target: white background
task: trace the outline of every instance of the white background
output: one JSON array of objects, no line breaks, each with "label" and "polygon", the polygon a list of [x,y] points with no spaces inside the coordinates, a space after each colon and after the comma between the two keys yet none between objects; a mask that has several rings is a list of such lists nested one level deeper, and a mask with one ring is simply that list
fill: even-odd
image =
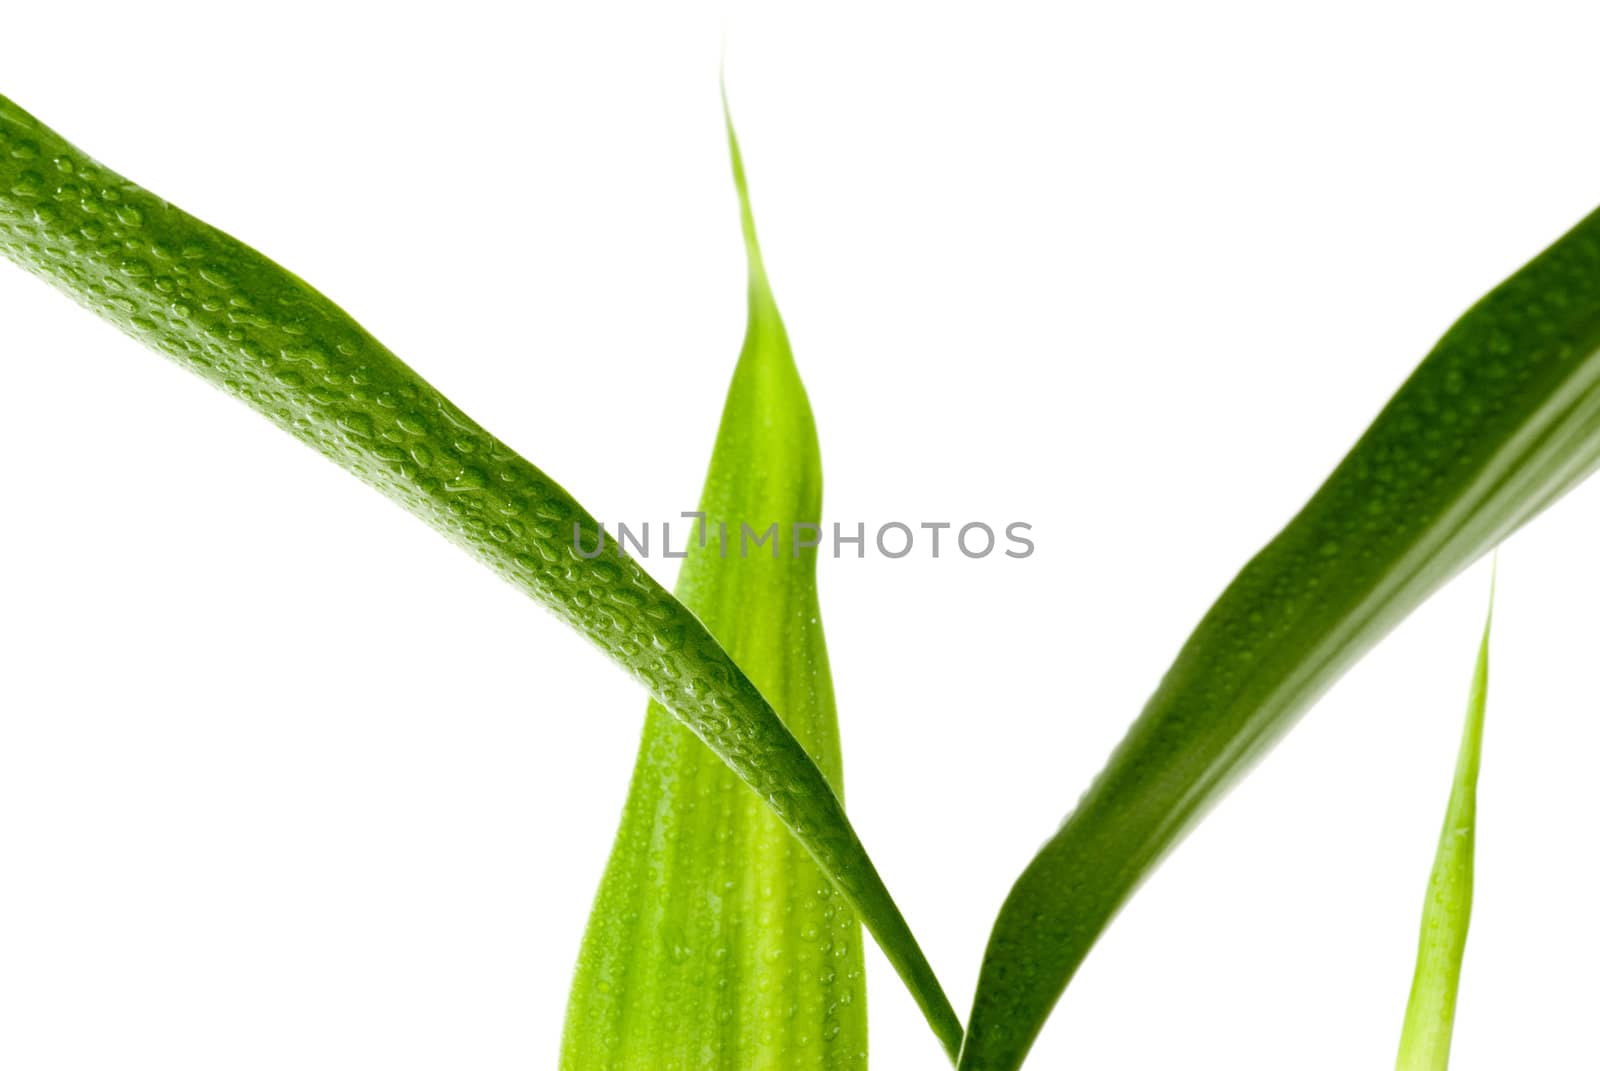
[{"label": "white background", "polygon": [[[833,521],[1032,521],[1033,559],[824,561],[822,575],[854,820],[964,1013],[990,922],[1011,880],[1077,797],[1212,597],[1304,499],[1457,313],[1600,201],[1594,17],[1582,6],[1381,3],[1326,6],[1217,3],[760,8],[729,19],[729,80],[772,276],[818,413]],[[553,1065],[571,964],[625,788],[644,697],[583,641],[399,510],[225,398],[5,265],[0,277],[6,385],[4,547],[0,562],[0,1066],[10,1069],[527,1068]],[[742,261],[716,96],[724,11],[688,6],[454,3],[439,5],[22,4],[5,10],[0,90],[123,173],[268,252],[325,290],[453,398],[613,523],[692,509],[742,329]],[[1095,951],[1035,1049],[1034,1067],[1368,1068],[1390,1066],[1489,577],[1480,566],[1431,602],[1342,683],[1161,870]],[[1595,1067],[1594,763],[1600,486],[1583,488],[1505,547],[1481,803],[1479,896],[1457,1027],[1456,1068]],[[876,1067],[940,1067],[943,1058],[877,953],[869,964]]]}]

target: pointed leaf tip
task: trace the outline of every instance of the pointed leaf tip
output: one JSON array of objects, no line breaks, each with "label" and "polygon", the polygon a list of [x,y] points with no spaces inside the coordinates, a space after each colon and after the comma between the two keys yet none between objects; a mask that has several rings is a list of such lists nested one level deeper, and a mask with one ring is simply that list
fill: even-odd
[{"label": "pointed leaf tip", "polygon": [[1476,801],[1488,686],[1490,639],[1493,619],[1497,564],[1491,573],[1490,599],[1468,699],[1451,792],[1424,901],[1415,969],[1396,1064],[1397,1071],[1447,1071],[1461,971],[1471,919],[1475,867]]}]

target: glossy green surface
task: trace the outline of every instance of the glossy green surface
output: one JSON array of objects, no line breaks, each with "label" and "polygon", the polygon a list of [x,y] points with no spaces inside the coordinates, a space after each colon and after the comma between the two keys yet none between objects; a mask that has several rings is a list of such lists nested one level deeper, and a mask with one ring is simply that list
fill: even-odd
[{"label": "glossy green surface", "polygon": [[1444,1071],[1448,1067],[1458,988],[1472,911],[1476,822],[1476,801],[1488,685],[1489,649],[1493,610],[1491,604],[1477,656],[1451,791],[1424,903],[1416,963],[1397,1059],[1397,1071]]},{"label": "glossy green surface", "polygon": [[862,847],[827,779],[763,697],[697,618],[628,557],[609,552],[589,561],[573,547],[575,525],[586,548],[598,541],[597,522],[566,491],[457,408],[324,296],[259,253],[97,164],[8,100],[0,96],[0,252],[136,338],[225,390],[407,508],[570,623],[634,676],[768,803],[848,899],[951,1047],[960,1027],[927,963]]},{"label": "glossy green surface", "polygon": [[[811,860],[756,796],[658,704],[651,703],[618,836],[589,921],[569,1004],[561,1067],[569,1071],[652,1071],[672,1067],[753,1071],[864,1069],[868,1044],[860,926]],[[793,522],[818,524],[821,512],[821,464],[812,412],[761,260],[738,146],[730,123],[729,136],[749,264],[748,330],[728,394],[700,506],[709,534],[704,548],[692,542],[675,590],[766,694],[834,786],[841,790],[838,726],[815,584],[816,551],[793,539]],[[722,553],[717,531],[763,530],[776,521],[781,531],[778,552]]]},{"label": "glossy green surface", "polygon": [[1234,580],[1198,625],[1135,723],[1073,812],[1016,881],[991,932],[960,1066],[971,1071],[1005,1071],[1019,1065],[1068,982],[1117,910],[1215,799],[1352,663],[1439,586],[1588,475],[1600,459],[1600,214],[1592,215],[1477,304],[1450,329],[1302,511]]}]

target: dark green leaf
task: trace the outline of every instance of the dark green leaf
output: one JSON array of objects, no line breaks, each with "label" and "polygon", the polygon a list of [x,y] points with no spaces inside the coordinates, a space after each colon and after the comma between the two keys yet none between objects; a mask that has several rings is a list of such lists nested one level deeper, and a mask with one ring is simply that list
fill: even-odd
[{"label": "dark green leaf", "polygon": [[1233,581],[1199,624],[1138,719],[1073,812],[1017,880],[993,926],[960,1065],[970,1071],[1006,1071],[1018,1067],[1059,996],[1117,910],[1232,781],[1250,767],[1341,674],[1432,592],[1590,474],[1600,457],[1600,215],[1595,213],[1478,303],[1450,329],[1303,510]]},{"label": "dark green leaf", "polygon": [[[879,942],[950,1049],[959,1043],[959,1022],[827,780],[773,709],[697,618],[628,557],[608,550],[592,560],[578,549],[597,546],[600,526],[563,488],[468,417],[317,290],[256,251],[99,165],[8,100],[0,96],[0,252],[136,338],[225,390],[407,508],[559,615],[626,669],[761,796],[819,863]],[[584,407],[613,387],[597,369],[595,385],[572,404]]]}]

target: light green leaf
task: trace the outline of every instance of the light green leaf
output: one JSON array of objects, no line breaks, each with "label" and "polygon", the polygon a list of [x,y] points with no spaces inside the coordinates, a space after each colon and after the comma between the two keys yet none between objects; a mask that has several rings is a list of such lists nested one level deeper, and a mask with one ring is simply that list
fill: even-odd
[{"label": "light green leaf", "polygon": [[960,1066],[969,1071],[1007,1071],[1018,1066],[1072,976],[1119,908],[1234,779],[1247,770],[1346,669],[1438,587],[1590,474],[1600,457],[1600,214],[1592,215],[1486,297],[1450,329],[1302,511],[1231,583],[1194,631],[1145,708],[1074,811],[1018,878],[991,931]]},{"label": "light green leaf", "polygon": [[[654,1071],[670,1067],[715,1067],[755,1071],[859,1069],[866,1067],[867,1030],[860,926],[812,862],[754,794],[659,705],[651,702],[622,823],[585,935],[568,1009],[561,1066],[568,1071]],[[815,534],[791,525],[820,523],[822,477],[815,425],[758,247],[739,148],[730,120],[728,133],[749,265],[748,330],[729,391],[700,506],[708,540],[690,546],[675,592],[701,619],[775,706],[834,786],[841,789],[838,726],[815,584]],[[777,522],[779,542],[746,555],[738,549],[742,524],[760,533]],[[724,552],[718,531],[732,535]]]},{"label": "light green leaf", "polygon": [[1396,1063],[1397,1071],[1445,1071],[1448,1065],[1459,981],[1472,910],[1476,821],[1476,797],[1488,685],[1489,647],[1493,613],[1493,590],[1477,657],[1451,792],[1424,903],[1417,959]]},{"label": "light green leaf", "polygon": [[[559,615],[626,669],[761,796],[819,863],[879,942],[949,1048],[958,1045],[960,1027],[928,964],[857,837],[827,779],[756,688],[695,616],[632,560],[613,550],[590,560],[577,547],[595,548],[600,526],[564,489],[463,413],[318,291],[259,253],[94,162],[14,104],[0,96],[0,252],[133,336],[227,391],[407,508]],[[603,367],[575,406],[615,388]]]}]

